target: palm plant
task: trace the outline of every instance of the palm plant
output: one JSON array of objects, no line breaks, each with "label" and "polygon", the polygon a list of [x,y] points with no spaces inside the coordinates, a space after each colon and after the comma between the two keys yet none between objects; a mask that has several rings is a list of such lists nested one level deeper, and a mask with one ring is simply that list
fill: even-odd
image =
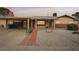
[{"label": "palm plant", "polygon": [[72,33],[78,33],[79,35],[79,12],[77,12],[74,14],[71,15],[74,16],[78,19],[78,30]]},{"label": "palm plant", "polygon": [[[51,31],[50,32],[52,25],[52,21],[54,20],[48,20],[48,27],[47,27],[49,31],[50,33]],[[47,29],[46,30],[47,32]]]}]

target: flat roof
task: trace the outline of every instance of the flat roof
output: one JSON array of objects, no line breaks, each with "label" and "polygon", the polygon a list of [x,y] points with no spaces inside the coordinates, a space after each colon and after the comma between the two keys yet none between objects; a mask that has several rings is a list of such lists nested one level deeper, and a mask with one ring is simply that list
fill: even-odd
[{"label": "flat roof", "polygon": [[49,18],[49,20],[53,19],[53,16],[32,16],[34,17],[30,17],[30,19],[37,19],[48,20]]},{"label": "flat roof", "polygon": [[2,19],[6,20],[4,19],[11,20],[25,20],[30,19],[35,20],[35,19],[39,20],[37,19],[42,20],[48,20],[49,18],[49,20],[53,19],[53,16],[34,16],[32,17],[0,17],[1,21]]},{"label": "flat roof", "polygon": [[27,17],[0,17],[1,20],[6,20],[4,19],[9,20],[24,20],[29,18]]},{"label": "flat roof", "polygon": [[[29,17],[0,17],[0,20],[6,20],[4,19],[9,20],[25,20],[29,19],[34,20],[54,20],[53,17],[54,16],[33,16]],[[68,17],[73,18],[73,19],[78,21],[79,20],[75,18],[67,15],[65,15],[57,17],[57,19],[63,17]]]}]

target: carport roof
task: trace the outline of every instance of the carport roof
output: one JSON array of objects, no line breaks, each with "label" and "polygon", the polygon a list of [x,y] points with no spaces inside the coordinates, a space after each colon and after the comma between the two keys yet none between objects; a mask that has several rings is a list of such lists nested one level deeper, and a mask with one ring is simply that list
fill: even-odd
[{"label": "carport roof", "polygon": [[39,20],[37,19],[44,20],[49,20],[53,19],[53,16],[32,16],[34,17],[30,17],[30,19],[36,19]]},{"label": "carport roof", "polygon": [[4,19],[13,20],[27,20],[28,18],[33,20],[37,19],[38,20],[49,20],[53,19],[53,16],[34,16],[32,17],[0,17],[0,19]]},{"label": "carport roof", "polygon": [[27,17],[0,17],[1,20],[6,20],[4,19],[9,20],[27,20],[29,18]]}]

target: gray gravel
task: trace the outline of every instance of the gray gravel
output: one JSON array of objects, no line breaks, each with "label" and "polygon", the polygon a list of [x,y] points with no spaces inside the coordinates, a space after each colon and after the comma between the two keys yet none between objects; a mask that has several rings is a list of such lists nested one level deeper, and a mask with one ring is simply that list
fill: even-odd
[{"label": "gray gravel", "polygon": [[39,30],[38,29],[37,38],[37,43],[36,41],[37,45],[35,46],[19,46],[19,43],[21,43],[25,36],[29,36],[28,35],[25,30],[18,30],[14,29],[16,30],[0,30],[0,50],[7,51],[79,51],[79,35],[77,34],[72,34],[72,31],[64,30],[62,30],[58,29],[47,32],[46,31],[45,29]]},{"label": "gray gravel", "polygon": [[0,30],[0,50],[10,50],[8,51],[12,50],[16,50],[16,49],[19,44],[24,38],[26,33],[25,34],[25,30],[19,30],[13,29],[15,30]]}]

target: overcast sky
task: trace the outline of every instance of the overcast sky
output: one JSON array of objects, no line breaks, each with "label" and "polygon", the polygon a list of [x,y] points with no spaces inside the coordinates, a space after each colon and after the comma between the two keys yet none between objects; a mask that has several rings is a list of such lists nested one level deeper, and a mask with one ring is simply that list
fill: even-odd
[{"label": "overcast sky", "polygon": [[79,11],[79,8],[77,7],[6,7],[15,13],[13,14],[16,16],[52,16],[53,13],[57,13],[59,15],[57,16],[66,15],[64,14],[70,15],[74,13]]}]

